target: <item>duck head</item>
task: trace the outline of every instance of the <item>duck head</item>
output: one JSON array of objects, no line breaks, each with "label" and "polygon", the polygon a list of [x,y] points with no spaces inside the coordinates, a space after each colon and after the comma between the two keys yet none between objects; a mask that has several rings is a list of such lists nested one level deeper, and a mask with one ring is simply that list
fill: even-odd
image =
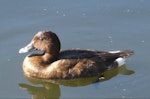
[{"label": "duck head", "polygon": [[57,57],[59,53],[61,44],[60,45],[60,41],[57,35],[54,33],[50,31],[39,31],[33,38],[30,43],[26,46],[20,49],[19,52],[20,53],[25,53],[29,52],[33,50],[39,50],[44,52],[44,54],[48,54],[54,57]]}]

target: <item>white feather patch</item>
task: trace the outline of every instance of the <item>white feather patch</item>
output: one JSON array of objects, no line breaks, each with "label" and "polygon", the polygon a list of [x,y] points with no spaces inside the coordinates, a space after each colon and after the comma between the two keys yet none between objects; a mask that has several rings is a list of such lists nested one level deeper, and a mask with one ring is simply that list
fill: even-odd
[{"label": "white feather patch", "polygon": [[114,52],[114,54],[117,53],[122,52],[120,50],[116,51],[110,51],[108,52],[113,54]]},{"label": "white feather patch", "polygon": [[121,66],[125,64],[125,60],[127,59],[123,58],[119,57],[121,58],[117,58],[115,61],[117,62],[118,66]]}]

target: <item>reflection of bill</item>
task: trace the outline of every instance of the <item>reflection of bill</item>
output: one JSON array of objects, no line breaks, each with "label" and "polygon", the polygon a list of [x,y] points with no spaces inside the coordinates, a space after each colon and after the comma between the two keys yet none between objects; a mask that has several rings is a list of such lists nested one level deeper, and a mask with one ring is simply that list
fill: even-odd
[{"label": "reflection of bill", "polygon": [[134,71],[126,69],[126,67],[124,64],[123,66],[109,70],[103,73],[104,74],[99,74],[99,76],[84,78],[73,79],[65,80],[53,80],[39,79],[31,77],[29,77],[25,76],[26,79],[30,82],[35,85],[40,84],[44,85],[42,86],[36,86],[20,83],[22,84],[19,84],[20,87],[26,89],[29,93],[30,94],[32,95],[33,99],[46,98],[52,98],[59,99],[60,95],[61,95],[61,91],[59,85],[70,86],[75,87],[79,86],[83,86],[91,84],[105,81],[110,79],[120,73],[121,74],[125,75],[129,75],[134,73]]}]

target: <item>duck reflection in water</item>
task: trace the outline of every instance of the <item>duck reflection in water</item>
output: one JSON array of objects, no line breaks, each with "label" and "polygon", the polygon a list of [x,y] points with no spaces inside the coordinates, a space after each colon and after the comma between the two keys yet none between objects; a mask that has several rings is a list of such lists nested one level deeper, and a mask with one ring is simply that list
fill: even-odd
[{"label": "duck reflection in water", "polygon": [[34,99],[39,98],[58,98],[61,96],[61,92],[59,86],[60,85],[75,87],[78,86],[83,86],[108,80],[115,76],[119,73],[121,68],[122,68],[121,72],[123,73],[121,74],[131,74],[135,72],[126,69],[125,66],[126,65],[122,66],[121,65],[125,64],[125,60],[132,55],[133,55],[134,52],[130,50],[116,51],[100,51],[85,49],[78,49],[78,48],[66,50],[61,50],[61,44],[59,39],[57,35],[51,31],[41,31],[36,34],[28,45],[24,47],[19,50],[19,53],[25,53],[37,50],[43,53],[33,53],[29,55],[27,55],[23,62],[23,69],[25,76],[27,80],[34,84],[42,84],[42,87],[25,84],[21,83],[19,86],[28,90],[28,92],[32,95]]},{"label": "duck reflection in water", "polygon": [[[123,65],[123,66],[115,68],[108,70],[103,73],[98,75],[98,76],[93,77],[81,78],[76,79],[60,80],[54,80],[40,79],[32,77],[25,76],[26,80],[27,80],[33,84],[35,85],[24,84],[26,83],[21,83],[18,85],[22,88],[27,90],[30,95],[32,95],[32,98],[35,99],[39,98],[41,99],[52,98],[59,99],[60,95],[61,97],[61,92],[59,84],[60,85],[74,87],[84,86],[96,83],[100,83],[101,82],[106,81],[114,77],[120,73],[121,74],[126,75],[130,75],[134,73],[134,71],[126,69],[126,65]],[[40,86],[37,84],[41,84],[42,86],[38,87]]]}]

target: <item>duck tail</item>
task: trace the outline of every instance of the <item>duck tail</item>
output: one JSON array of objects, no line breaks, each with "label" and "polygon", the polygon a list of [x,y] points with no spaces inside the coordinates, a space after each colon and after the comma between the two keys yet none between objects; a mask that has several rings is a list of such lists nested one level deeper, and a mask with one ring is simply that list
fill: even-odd
[{"label": "duck tail", "polygon": [[110,51],[109,53],[115,54],[119,57],[114,61],[117,62],[118,66],[120,66],[124,65],[127,58],[134,54],[134,52],[130,50],[125,50],[121,51]]},{"label": "duck tail", "polygon": [[125,58],[125,59],[129,57],[134,54],[134,52],[130,50],[125,50],[121,51],[118,53],[121,58]]}]

